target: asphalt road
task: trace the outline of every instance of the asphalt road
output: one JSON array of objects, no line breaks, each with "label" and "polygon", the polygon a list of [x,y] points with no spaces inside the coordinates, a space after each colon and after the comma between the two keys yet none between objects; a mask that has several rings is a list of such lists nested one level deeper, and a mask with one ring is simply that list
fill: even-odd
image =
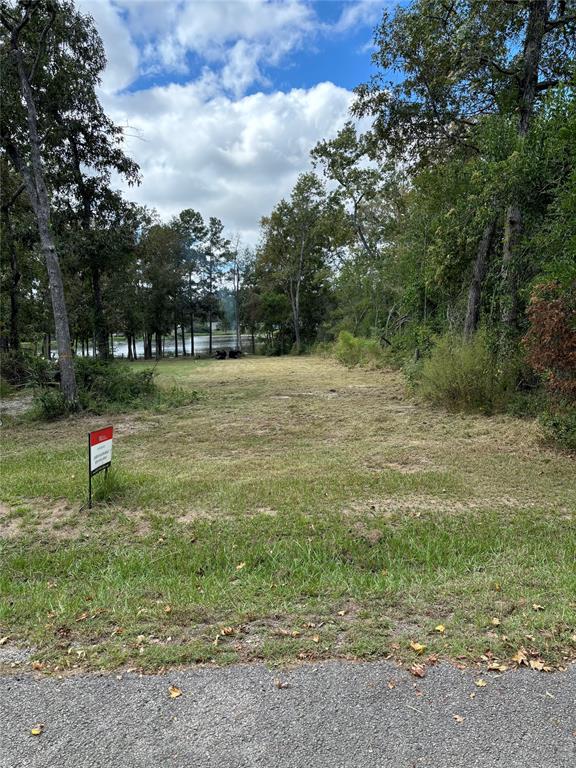
[{"label": "asphalt road", "polygon": [[[448,665],[435,666],[422,681],[388,663],[330,663],[306,665],[278,673],[261,666],[239,666],[220,669],[198,668],[157,676],[79,676],[58,680],[21,676],[0,678],[0,768],[209,768],[256,768],[348,768],[576,768],[576,665],[565,672],[550,674],[521,670],[498,676],[483,672],[487,687],[476,687],[477,673],[460,671]],[[167,691],[170,684],[181,688],[182,696],[171,699]],[[31,727],[40,722],[45,725],[41,736],[31,736]]]}]

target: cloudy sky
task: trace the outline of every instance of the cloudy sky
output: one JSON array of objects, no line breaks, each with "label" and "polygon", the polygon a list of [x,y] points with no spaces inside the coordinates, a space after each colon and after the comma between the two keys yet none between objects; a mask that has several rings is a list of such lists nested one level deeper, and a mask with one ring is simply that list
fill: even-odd
[{"label": "cloudy sky", "polygon": [[370,77],[372,32],[389,0],[310,1],[296,0],[76,0],[81,10],[92,15],[105,45],[108,61],[100,96],[105,109],[116,122],[125,127],[127,152],[141,165],[143,185],[126,191],[127,198],[155,207],[165,218],[189,206],[222,219],[229,233],[239,233],[247,245],[256,242],[259,221],[292,187],[298,174],[309,167],[308,152],[320,138],[334,135],[346,120],[354,86]]}]

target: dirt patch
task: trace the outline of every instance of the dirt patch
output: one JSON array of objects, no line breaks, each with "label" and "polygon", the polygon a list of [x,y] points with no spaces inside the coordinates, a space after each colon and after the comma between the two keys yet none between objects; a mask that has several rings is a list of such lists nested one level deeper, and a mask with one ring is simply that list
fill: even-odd
[{"label": "dirt patch", "polygon": [[23,394],[0,400],[0,414],[3,414],[11,416],[17,416],[27,413],[32,407],[33,396],[30,392]]},{"label": "dirt patch", "polygon": [[415,496],[409,495],[405,497],[390,497],[354,502],[343,509],[342,514],[346,516],[364,516],[368,514],[378,518],[389,516],[401,512],[409,512],[420,514],[424,512],[457,513],[468,511],[490,510],[501,511],[519,509],[540,509],[547,508],[551,511],[569,512],[566,508],[559,508],[553,504],[545,505],[538,501],[528,501],[506,496],[500,497],[485,497],[481,499],[468,499],[464,501],[460,500],[446,499],[430,496]]}]

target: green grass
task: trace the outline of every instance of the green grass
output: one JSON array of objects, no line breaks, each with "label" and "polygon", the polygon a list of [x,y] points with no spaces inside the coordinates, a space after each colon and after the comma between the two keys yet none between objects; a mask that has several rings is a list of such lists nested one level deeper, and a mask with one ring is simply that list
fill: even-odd
[{"label": "green grass", "polygon": [[406,400],[397,373],[348,370],[330,361],[316,358],[256,359],[233,361],[170,361],[160,364],[161,383],[201,390],[200,402],[161,414],[148,411],[115,418],[114,474],[95,478],[96,508],[86,510],[86,431],[108,423],[106,418],[77,417],[49,425],[13,421],[2,430],[0,636],[34,650],[33,657],[47,672],[75,667],[93,669],[127,665],[150,669],[189,662],[266,660],[272,663],[327,657],[377,658],[391,654],[410,663],[417,658],[408,645],[412,639],[427,645],[425,654],[476,661],[486,655],[509,660],[520,647],[556,666],[576,656],[576,490],[574,460],[540,445],[536,424],[511,418],[449,414]]}]

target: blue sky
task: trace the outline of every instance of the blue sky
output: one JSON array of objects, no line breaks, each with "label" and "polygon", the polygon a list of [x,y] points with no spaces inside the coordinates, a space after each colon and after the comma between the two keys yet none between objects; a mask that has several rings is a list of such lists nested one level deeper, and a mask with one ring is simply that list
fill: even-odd
[{"label": "blue sky", "polygon": [[312,1],[306,0],[75,0],[83,12],[90,13],[103,40],[108,60],[100,95],[106,110],[117,123],[125,127],[125,149],[140,165],[144,183],[137,189],[124,188],[126,196],[157,209],[165,219],[186,207],[193,207],[206,216],[220,216],[230,234],[238,233],[247,245],[257,241],[259,220],[293,187],[299,173],[310,169],[309,152],[320,139],[335,135],[348,118],[353,88],[370,77],[373,30],[391,0]]}]

